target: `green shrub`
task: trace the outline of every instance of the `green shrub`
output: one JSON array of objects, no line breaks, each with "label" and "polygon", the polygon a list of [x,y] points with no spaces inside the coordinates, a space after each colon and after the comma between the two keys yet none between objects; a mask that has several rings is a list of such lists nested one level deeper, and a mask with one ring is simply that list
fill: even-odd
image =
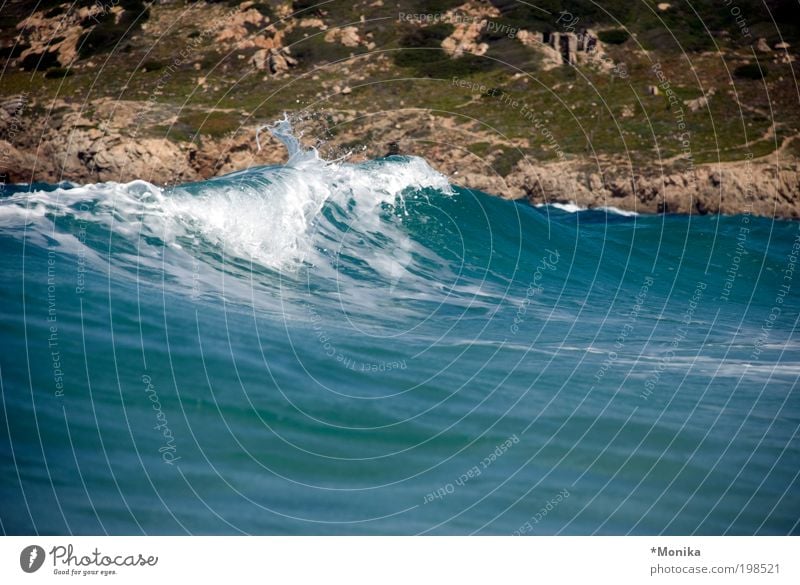
[{"label": "green shrub", "polygon": [[285,45],[290,48],[291,56],[304,65],[317,66],[324,62],[334,62],[348,57],[351,52],[356,53],[360,51],[345,46],[339,43],[329,43],[324,40],[324,34],[318,34],[312,29],[305,29],[298,27],[285,36]]},{"label": "green shrub", "polygon": [[506,37],[489,43],[489,48],[484,58],[491,58],[497,61],[493,64],[497,68],[517,67],[529,72],[534,71],[538,69],[541,58],[539,54],[535,49],[525,46],[515,38],[510,38]]},{"label": "green shrub", "polygon": [[42,54],[30,54],[22,60],[21,65],[24,70],[29,71],[45,70],[52,67],[56,67],[60,66],[56,52],[46,52]]},{"label": "green shrub", "polygon": [[18,41],[17,43],[12,45],[0,47],[0,59],[12,59],[17,57],[25,50],[30,46]]},{"label": "green shrub", "polygon": [[519,160],[523,158],[523,154],[518,149],[514,148],[512,149],[504,150],[500,153],[496,155],[492,166],[493,170],[499,175],[503,177],[507,176],[514,168]]},{"label": "green shrub", "polygon": [[214,137],[221,137],[236,130],[241,127],[237,116],[223,112],[190,111],[182,113],[174,127],[174,132],[178,134],[182,132],[192,136],[196,134]]},{"label": "green shrub", "polygon": [[429,13],[433,14],[446,12],[448,10],[455,8],[464,4],[464,0],[416,0],[411,2],[407,12],[422,13]]},{"label": "green shrub", "polygon": [[[514,28],[523,28],[535,30],[553,30],[555,17],[551,15],[557,15],[561,8],[554,3],[550,6],[542,6],[542,0],[535,2],[520,2],[517,0],[491,0],[491,3],[500,11],[503,22]],[[541,10],[539,8],[547,10],[550,14]]]},{"label": "green shrub", "polygon": [[440,61],[446,57],[441,49],[431,48],[419,48],[417,49],[406,49],[398,51],[394,54],[394,61],[397,66],[404,67],[421,68],[429,64]]},{"label": "green shrub", "polygon": [[448,62],[452,61],[448,55],[441,49],[441,42],[454,31],[454,25],[441,22],[425,27],[413,26],[409,27],[399,40],[399,45],[404,48],[394,54],[394,63],[401,67],[408,67],[416,69],[418,74],[422,76],[431,76],[438,77],[440,71],[449,67]]},{"label": "green shrub", "polygon": [[451,58],[440,49],[428,48],[419,48],[417,49],[406,49],[396,52],[394,58],[395,64],[402,67],[409,67],[414,69],[417,76],[437,78],[464,77],[477,73],[484,72],[494,68],[498,65],[494,60],[469,54],[456,58]]},{"label": "green shrub", "polygon": [[620,45],[625,43],[630,38],[630,34],[627,30],[621,29],[611,29],[611,30],[598,31],[598,37],[601,42],[613,45]]},{"label": "green shrub", "polygon": [[252,7],[261,13],[264,16],[272,21],[274,18],[274,12],[272,8],[269,4],[258,2]]},{"label": "green shrub", "polygon": [[734,76],[744,79],[757,80],[765,78],[768,74],[766,66],[760,66],[756,63],[752,63],[737,67],[734,71]]},{"label": "green shrub", "polygon": [[150,59],[143,62],[141,67],[144,72],[152,72],[160,70],[164,68],[165,64],[161,61],[154,59]]},{"label": "green shrub", "polygon": [[238,0],[186,0],[187,3],[191,3],[195,4],[200,3],[216,4],[220,4],[233,7],[238,5],[242,3]]},{"label": "green shrub", "polygon": [[472,153],[481,158],[484,158],[492,147],[492,144],[488,142],[478,142],[466,145],[467,150]]},{"label": "green shrub", "polygon": [[59,15],[63,14],[64,10],[65,9],[61,6],[56,6],[45,12],[45,17],[48,18],[52,18]]},{"label": "green shrub", "polygon": [[73,75],[74,73],[71,69],[67,68],[59,67],[51,67],[44,73],[44,77],[48,79],[59,79],[67,77]]},{"label": "green shrub", "polygon": [[[294,0],[292,3],[292,11],[295,13],[299,11],[304,11],[320,4],[322,0]],[[308,16],[308,13],[313,11],[308,11],[309,12],[299,15],[299,17],[303,17]]]},{"label": "green shrub", "polygon": [[434,47],[440,47],[442,41],[453,33],[455,29],[453,25],[449,23],[440,22],[429,26],[423,27],[413,26],[400,38],[399,43],[403,48]]}]

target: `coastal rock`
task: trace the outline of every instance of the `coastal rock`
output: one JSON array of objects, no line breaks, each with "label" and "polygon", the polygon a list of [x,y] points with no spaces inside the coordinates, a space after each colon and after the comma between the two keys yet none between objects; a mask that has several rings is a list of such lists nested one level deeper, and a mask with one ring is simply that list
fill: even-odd
[{"label": "coastal rock", "polygon": [[93,27],[108,11],[118,17],[123,10],[120,6],[97,3],[92,6],[69,10],[69,5],[63,5],[54,11],[46,10],[36,11],[16,25],[20,35],[19,42],[29,46],[19,56],[18,63],[40,63],[40,68],[46,68],[51,65],[69,66],[77,58],[77,44],[82,35]]},{"label": "coastal rock", "polygon": [[715,93],[715,89],[711,88],[706,94],[697,98],[690,100],[685,100],[684,103],[688,108],[691,112],[696,112],[708,106],[709,100]]},{"label": "coastal rock", "polygon": [[[313,124],[336,124],[338,130],[329,147],[340,155],[358,142],[357,160],[384,156],[388,142],[397,142],[404,153],[421,156],[460,185],[513,199],[525,198],[532,203],[574,203],[582,207],[608,206],[648,213],[739,213],[746,211],[762,216],[800,217],[800,165],[791,157],[776,165],[774,156],[752,161],[696,166],[692,169],[643,167],[634,171],[623,161],[597,160],[589,167],[583,158],[541,162],[525,156],[501,176],[495,168],[502,153],[530,146],[525,139],[501,141],[479,124],[470,125],[450,119],[404,110],[352,124],[359,112],[339,110],[326,117],[309,117],[308,128],[298,125],[299,135],[322,136],[323,130]],[[5,172],[5,181],[58,181],[67,179],[78,182],[127,181],[139,177],[161,185],[199,180],[259,164],[276,164],[285,159],[285,150],[266,133],[261,133],[261,150],[255,148],[254,126],[221,138],[200,134],[191,141],[176,140],[174,133],[152,134],[152,128],[173,126],[183,113],[169,105],[102,98],[86,104],[58,99],[51,104],[49,117],[27,115],[38,107],[23,96],[15,96],[0,103],[0,172]],[[455,142],[492,145],[480,157],[465,149],[444,147]],[[283,52],[266,49],[261,62],[269,68],[270,58],[280,57]],[[15,118],[22,131],[8,133],[9,121]],[[339,85],[339,91],[344,94],[349,85]],[[25,113],[16,115],[22,104]],[[439,140],[427,140],[435,134]]]},{"label": "coastal rock", "polygon": [[274,75],[288,72],[291,67],[296,66],[298,62],[290,55],[287,48],[280,49],[270,48],[256,51],[249,61],[256,69],[269,72]]},{"label": "coastal rock", "polygon": [[457,8],[446,12],[444,21],[453,24],[454,28],[453,33],[442,41],[441,46],[446,53],[453,57],[458,57],[466,53],[477,55],[484,55],[488,50],[489,44],[478,41],[487,24],[487,19],[500,17],[499,9],[488,3],[479,3],[474,0],[470,0]]},{"label": "coastal rock", "polygon": [[444,51],[452,57],[459,57],[465,53],[470,53],[476,55],[482,55],[486,53],[489,47],[487,43],[479,43],[478,39],[480,35],[482,27],[480,23],[475,22],[473,23],[456,25],[454,32],[442,41],[441,46]]},{"label": "coastal rock", "polygon": [[224,25],[217,33],[215,39],[216,43],[227,44],[235,43],[239,48],[246,48],[254,46],[251,31],[260,29],[266,26],[268,19],[259,11],[254,8],[248,8],[231,15],[223,21]]},{"label": "coastal rock", "polygon": [[302,28],[317,28],[324,31],[328,29],[328,27],[322,19],[318,18],[303,18],[298,21],[298,26]]},{"label": "coastal rock", "polygon": [[[10,142],[0,139],[0,193],[2,193],[2,183],[9,183],[28,182],[32,180],[31,173],[31,169],[35,169],[37,160],[35,155],[26,149],[20,149]],[[52,180],[55,178],[40,169],[37,176]]]},{"label": "coastal rock", "polygon": [[324,40],[330,43],[337,42],[347,47],[354,48],[362,44],[362,40],[359,36],[357,27],[352,26],[330,29],[325,35]]},{"label": "coastal rock", "polygon": [[767,53],[772,52],[772,50],[769,46],[765,38],[759,37],[756,43],[756,50]]},{"label": "coastal rock", "polygon": [[713,213],[734,214],[746,211],[755,215],[799,218],[800,214],[795,198],[800,189],[800,165],[793,163],[779,165],[764,161],[754,161],[749,164],[728,163],[698,167],[693,171],[660,175],[654,174],[632,176],[618,175],[606,181],[604,186],[599,184],[599,174],[581,172],[569,163],[548,164],[533,171],[519,171],[507,177],[508,184],[532,203],[574,203],[582,207],[611,206],[648,213],[671,213],[700,214]]},{"label": "coastal rock", "polygon": [[273,49],[269,49],[268,64],[269,71],[273,74],[276,74],[288,72],[290,68],[298,64],[297,60],[290,56],[288,48],[279,50]]},{"label": "coastal rock", "polygon": [[26,121],[24,118],[24,114],[28,99],[26,95],[20,94],[4,99],[0,104],[0,138],[12,140],[21,132],[25,130]]}]

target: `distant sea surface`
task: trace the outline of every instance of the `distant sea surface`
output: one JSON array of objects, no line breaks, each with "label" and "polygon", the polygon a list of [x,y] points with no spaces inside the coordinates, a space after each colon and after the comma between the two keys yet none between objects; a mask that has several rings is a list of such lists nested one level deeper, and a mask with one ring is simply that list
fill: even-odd
[{"label": "distant sea surface", "polygon": [[800,341],[796,330],[800,313],[800,223],[744,216],[651,216],[559,206],[535,207],[452,186],[420,158],[398,156],[360,164],[327,162],[300,148],[285,121],[272,129],[290,150],[287,165],[255,168],[212,180],[165,189],[143,182],[6,188],[0,202],[0,392],[0,521],[6,534],[798,534],[800,514]]}]

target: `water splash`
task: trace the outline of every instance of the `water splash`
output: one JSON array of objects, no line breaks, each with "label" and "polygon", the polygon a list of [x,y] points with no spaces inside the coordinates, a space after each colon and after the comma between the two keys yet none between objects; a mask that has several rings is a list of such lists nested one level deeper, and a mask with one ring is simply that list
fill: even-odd
[{"label": "water splash", "polygon": [[15,195],[0,203],[0,225],[11,228],[25,224],[36,225],[34,232],[44,238],[52,235],[67,249],[74,251],[84,245],[73,228],[76,224],[101,226],[126,240],[141,258],[161,258],[165,248],[193,252],[198,249],[246,264],[252,263],[273,269],[291,270],[299,266],[331,264],[330,252],[357,233],[359,238],[378,233],[386,237],[387,244],[366,262],[377,272],[390,265],[388,278],[396,283],[400,266],[408,264],[412,245],[401,224],[406,197],[416,197],[425,189],[447,194],[453,193],[446,178],[418,157],[400,157],[357,164],[324,160],[315,148],[304,148],[295,132],[288,114],[283,119],[258,128],[256,139],[261,149],[258,133],[266,128],[287,150],[287,162],[283,165],[254,167],[210,180],[165,189],[141,180],[124,183],[105,183]]}]

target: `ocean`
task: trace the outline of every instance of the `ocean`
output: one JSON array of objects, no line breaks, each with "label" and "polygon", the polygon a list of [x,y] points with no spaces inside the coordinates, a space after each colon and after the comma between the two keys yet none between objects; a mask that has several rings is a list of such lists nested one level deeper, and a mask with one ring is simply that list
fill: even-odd
[{"label": "ocean", "polygon": [[800,518],[800,391],[799,222],[749,216],[639,215],[610,208],[582,210],[569,205],[530,206],[453,185],[419,157],[393,156],[357,164],[326,160],[299,145],[286,119],[270,129],[288,148],[287,164],[252,168],[199,183],[160,188],[146,182],[7,186],[0,201],[1,314],[0,319],[0,527],[5,534],[544,534],[798,534]]}]

